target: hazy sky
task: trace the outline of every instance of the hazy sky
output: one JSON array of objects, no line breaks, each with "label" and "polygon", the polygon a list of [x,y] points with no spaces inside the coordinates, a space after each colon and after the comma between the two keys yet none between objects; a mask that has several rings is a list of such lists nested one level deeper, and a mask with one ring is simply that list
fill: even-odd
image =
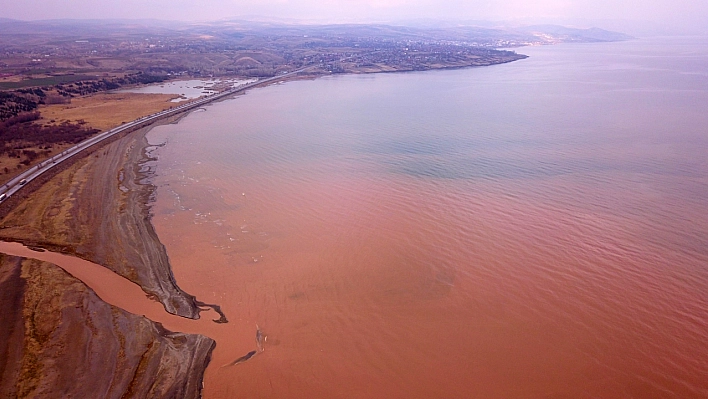
[{"label": "hazy sky", "polygon": [[243,16],[257,16],[302,19],[321,22],[351,22],[390,21],[421,18],[449,19],[506,20],[544,21],[557,20],[578,21],[582,19],[594,21],[610,20],[649,21],[664,25],[701,27],[708,26],[708,0],[439,0],[21,0],[0,0],[0,17],[20,19],[95,18],[150,18],[170,20],[212,20]]}]

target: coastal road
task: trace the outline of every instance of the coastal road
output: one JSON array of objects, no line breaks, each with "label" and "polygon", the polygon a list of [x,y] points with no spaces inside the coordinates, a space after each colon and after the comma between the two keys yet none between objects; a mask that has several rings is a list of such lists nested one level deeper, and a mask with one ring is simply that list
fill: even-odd
[{"label": "coastal road", "polygon": [[38,164],[18,175],[0,187],[0,196],[4,196],[1,201],[5,201],[21,189],[27,184],[58,165],[88,148],[98,144],[118,134],[147,126],[161,119],[191,110],[220,99],[248,89],[260,85],[292,76],[316,66],[309,66],[273,77],[242,85],[183,104],[173,108],[149,115],[121,125],[85,140]]}]

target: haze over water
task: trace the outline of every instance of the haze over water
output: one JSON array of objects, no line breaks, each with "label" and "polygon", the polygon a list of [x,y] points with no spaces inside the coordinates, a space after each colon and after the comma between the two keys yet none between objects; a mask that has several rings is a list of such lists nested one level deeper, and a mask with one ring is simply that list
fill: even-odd
[{"label": "haze over water", "polygon": [[153,129],[151,142],[168,144],[158,149],[154,224],[169,254],[179,286],[206,302],[219,303],[235,325],[262,329],[268,336],[264,352],[239,365],[220,367],[256,348],[254,340],[219,341],[205,381],[204,398],[629,398],[708,398],[708,133],[708,41],[695,39],[659,39],[607,44],[580,44],[518,49],[532,58],[504,65],[450,71],[335,77],[270,86],[191,114],[177,124]]}]

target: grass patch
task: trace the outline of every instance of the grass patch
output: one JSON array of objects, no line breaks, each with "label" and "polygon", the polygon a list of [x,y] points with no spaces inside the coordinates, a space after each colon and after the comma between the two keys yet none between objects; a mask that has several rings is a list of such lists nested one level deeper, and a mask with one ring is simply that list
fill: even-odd
[{"label": "grass patch", "polygon": [[15,89],[27,87],[46,86],[50,86],[67,83],[71,83],[79,81],[96,80],[97,76],[81,75],[62,75],[58,76],[52,76],[44,78],[35,78],[22,80],[18,82],[0,82],[0,89],[6,90],[11,89]]},{"label": "grass patch", "polygon": [[107,130],[126,122],[134,120],[140,117],[167,109],[171,106],[176,106],[180,104],[169,102],[178,95],[127,93],[99,93],[90,96],[73,98],[70,104],[59,104],[44,106],[39,108],[44,124],[51,120],[59,122],[67,120],[73,122],[85,121],[88,126],[102,130]]}]

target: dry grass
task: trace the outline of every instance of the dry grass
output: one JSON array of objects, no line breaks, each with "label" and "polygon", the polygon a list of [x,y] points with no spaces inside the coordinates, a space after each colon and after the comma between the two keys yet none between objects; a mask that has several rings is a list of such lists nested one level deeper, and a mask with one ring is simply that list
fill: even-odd
[{"label": "dry grass", "polygon": [[[128,122],[147,115],[167,109],[178,104],[170,101],[180,96],[171,94],[112,93],[100,93],[93,95],[72,99],[71,104],[54,104],[40,107],[41,119],[36,123],[47,124],[57,124],[67,120],[71,122],[85,121],[87,126],[104,131],[117,126],[124,122]],[[20,161],[24,159],[11,158],[4,154],[0,155],[0,185],[4,184],[11,178],[24,171],[72,146],[71,144],[54,144],[50,150],[52,152],[47,156],[41,156],[28,165],[21,165]],[[38,152],[44,150],[38,145],[26,148]]]},{"label": "dry grass", "polygon": [[169,101],[180,96],[165,94],[115,93],[102,93],[94,95],[73,99],[70,104],[47,105],[40,108],[41,118],[40,123],[48,123],[53,120],[60,122],[65,120],[74,121],[84,120],[89,126],[102,130],[107,130],[126,122],[157,112],[167,109],[178,104]]},{"label": "dry grass", "polygon": [[[72,241],[74,230],[79,229],[79,235],[85,235],[84,239],[89,239],[90,235],[85,226],[72,223],[72,213],[76,204],[74,198],[76,191],[81,189],[86,180],[86,165],[95,159],[91,157],[80,161],[61,172],[48,182],[29,195],[28,199],[22,202],[10,211],[0,224],[0,238],[7,239],[15,239],[39,242],[48,242],[60,246],[77,243]],[[89,207],[94,204],[88,203],[83,205]]]}]

